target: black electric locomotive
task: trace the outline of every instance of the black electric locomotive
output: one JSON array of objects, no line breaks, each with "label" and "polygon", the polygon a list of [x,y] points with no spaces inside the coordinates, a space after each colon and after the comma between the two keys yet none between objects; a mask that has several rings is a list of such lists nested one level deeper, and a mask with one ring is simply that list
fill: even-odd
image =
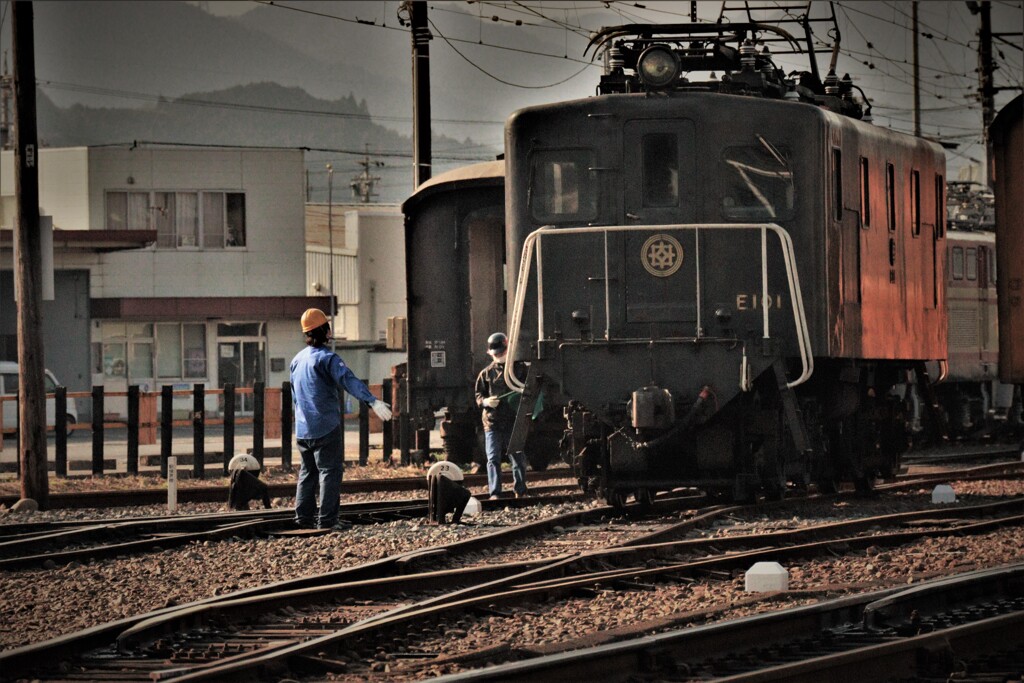
[{"label": "black electric locomotive", "polygon": [[[895,470],[909,441],[907,398],[914,383],[927,383],[926,362],[946,357],[944,153],[936,143],[872,126],[848,76],[839,79],[832,68],[822,80],[816,70],[786,74],[775,65],[772,54],[799,53],[801,44],[782,28],[756,23],[622,26],[604,30],[591,41],[607,65],[597,97],[522,109],[511,116],[506,127],[506,202],[510,353],[529,364],[529,376],[506,378],[529,398],[543,393],[548,404],[564,405],[563,458],[573,463],[582,485],[621,506],[631,495],[641,502],[667,487],[696,486],[748,500],[759,493],[778,498],[789,483],[833,489],[845,478],[863,488]],[[509,448],[521,447],[523,410]]]}]

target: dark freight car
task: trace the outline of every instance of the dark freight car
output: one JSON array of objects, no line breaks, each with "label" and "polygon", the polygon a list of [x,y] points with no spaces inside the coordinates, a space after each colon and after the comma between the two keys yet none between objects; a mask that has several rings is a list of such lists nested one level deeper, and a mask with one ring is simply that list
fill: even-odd
[{"label": "dark freight car", "polygon": [[425,183],[403,204],[406,232],[409,412],[416,429],[432,429],[437,411],[445,410],[441,431],[447,458],[464,465],[482,452],[477,442],[477,427],[481,417],[472,391],[477,372],[491,361],[486,354],[486,339],[493,331],[506,329],[504,305],[504,162],[497,161],[460,168],[435,177]]}]

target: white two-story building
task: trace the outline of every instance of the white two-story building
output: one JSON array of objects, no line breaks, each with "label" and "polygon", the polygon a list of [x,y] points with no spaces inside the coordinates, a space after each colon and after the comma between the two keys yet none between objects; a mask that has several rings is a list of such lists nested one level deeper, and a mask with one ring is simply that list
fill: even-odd
[{"label": "white two-story building", "polygon": [[[327,292],[309,291],[306,262],[303,152],[296,149],[183,147],[135,145],[39,150],[40,212],[53,218],[55,298],[41,304],[45,363],[72,392],[102,384],[109,391],[124,391],[130,383],[152,392],[168,384],[184,390],[198,383],[216,389],[229,382],[246,387],[259,380],[276,387],[288,378],[288,361],[303,344],[296,320],[307,307],[331,308]],[[16,360],[16,326],[11,239],[15,216],[13,152],[0,152],[0,359]],[[120,411],[116,402],[108,402],[104,411]]]}]

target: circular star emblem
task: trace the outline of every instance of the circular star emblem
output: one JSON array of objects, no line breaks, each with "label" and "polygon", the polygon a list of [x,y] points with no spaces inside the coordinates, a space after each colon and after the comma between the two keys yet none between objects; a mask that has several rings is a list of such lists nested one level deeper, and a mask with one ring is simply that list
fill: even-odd
[{"label": "circular star emblem", "polygon": [[647,239],[641,250],[641,260],[645,269],[651,274],[657,277],[667,277],[675,273],[682,265],[684,254],[681,244],[672,236],[665,234],[657,234]]}]

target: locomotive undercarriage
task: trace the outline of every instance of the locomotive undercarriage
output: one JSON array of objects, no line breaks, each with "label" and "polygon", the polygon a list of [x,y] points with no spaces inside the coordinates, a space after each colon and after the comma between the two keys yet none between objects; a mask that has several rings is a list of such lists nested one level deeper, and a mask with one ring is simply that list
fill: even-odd
[{"label": "locomotive undercarriage", "polygon": [[892,477],[899,468],[899,459],[910,443],[909,410],[898,385],[907,372],[896,365],[826,361],[819,363],[812,381],[796,390],[786,388],[784,361],[779,361],[755,378],[750,389],[719,406],[711,386],[689,402],[669,397],[676,420],[663,429],[636,429],[627,420],[613,425],[577,401],[569,404],[565,411],[567,426],[561,445],[563,458],[572,463],[581,487],[617,506],[625,505],[631,495],[637,503],[647,504],[656,492],[689,486],[738,501],[781,498],[789,486],[802,490],[813,482],[821,492],[834,492],[843,481],[851,481],[859,491],[869,491],[877,477]]}]

